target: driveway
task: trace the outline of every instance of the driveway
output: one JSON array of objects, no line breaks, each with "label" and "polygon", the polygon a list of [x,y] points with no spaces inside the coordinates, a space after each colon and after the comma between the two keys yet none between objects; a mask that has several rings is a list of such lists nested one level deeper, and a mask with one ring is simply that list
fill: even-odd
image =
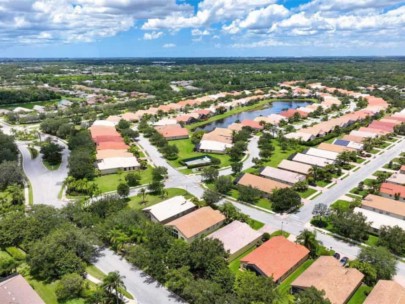
[{"label": "driveway", "polygon": [[113,271],[118,271],[121,275],[126,277],[123,280],[127,289],[136,299],[138,304],[154,304],[177,303],[184,303],[174,294],[169,291],[152,278],[133,266],[124,259],[108,249],[104,249],[101,253],[100,257],[94,265],[106,274]]},{"label": "driveway", "polygon": [[41,154],[39,154],[37,158],[31,160],[31,155],[28,149],[28,144],[23,142],[17,142],[18,148],[20,150],[23,160],[23,168],[25,173],[31,184],[33,193],[33,204],[44,204],[53,206],[58,208],[62,207],[64,203],[58,196],[62,188],[63,183],[68,174],[67,162],[69,155],[69,151],[66,144],[58,140],[58,144],[62,145],[64,149],[62,153],[62,162],[59,168],[53,171],[48,170],[43,164]]}]

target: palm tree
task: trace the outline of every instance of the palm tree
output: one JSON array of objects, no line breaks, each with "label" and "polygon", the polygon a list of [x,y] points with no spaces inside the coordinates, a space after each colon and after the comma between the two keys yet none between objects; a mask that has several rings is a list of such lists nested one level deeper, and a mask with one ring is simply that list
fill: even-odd
[{"label": "palm tree", "polygon": [[139,192],[142,196],[142,203],[145,203],[145,199],[146,199],[147,192],[145,188],[141,188],[139,191]]},{"label": "palm tree", "polygon": [[125,286],[123,282],[124,277],[119,274],[119,272],[115,271],[116,272],[111,272],[107,274],[107,275],[103,280],[101,284],[102,289],[105,291],[109,294],[114,296],[117,304],[121,301],[121,294],[119,293],[119,289],[125,289]]},{"label": "palm tree", "polygon": [[310,256],[314,258],[317,256],[317,250],[319,246],[319,244],[317,240],[316,239],[316,234],[312,232],[307,229],[305,229],[297,236],[296,241],[296,243],[300,244],[307,248],[310,252]]}]

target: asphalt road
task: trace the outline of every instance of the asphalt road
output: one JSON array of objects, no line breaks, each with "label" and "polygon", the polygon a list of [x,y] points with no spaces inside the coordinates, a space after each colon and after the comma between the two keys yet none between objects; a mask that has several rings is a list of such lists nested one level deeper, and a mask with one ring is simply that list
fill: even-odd
[{"label": "asphalt road", "polygon": [[154,304],[177,303],[184,303],[174,294],[169,291],[152,278],[133,266],[124,259],[108,249],[104,249],[101,253],[101,256],[94,265],[102,271],[106,273],[118,270],[121,275],[126,277],[123,280],[128,291],[133,294],[139,304]]}]

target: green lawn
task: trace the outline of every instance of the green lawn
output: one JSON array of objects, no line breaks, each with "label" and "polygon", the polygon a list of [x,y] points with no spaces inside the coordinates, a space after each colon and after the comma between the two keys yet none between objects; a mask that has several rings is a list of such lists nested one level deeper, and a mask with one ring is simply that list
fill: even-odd
[{"label": "green lawn", "polygon": [[320,187],[326,187],[329,183],[330,182],[326,182],[322,180],[320,181],[316,181],[316,185]]},{"label": "green lawn", "polygon": [[178,195],[182,195],[186,197],[186,198],[190,198],[193,196],[186,191],[182,189],[176,188],[170,188],[165,190],[167,190],[167,196],[163,197],[159,195],[153,195],[147,194],[145,198],[146,202],[142,203],[142,195],[138,195],[131,197],[130,196],[129,207],[134,209],[139,210],[153,205]]},{"label": "green lawn", "polygon": [[95,266],[91,264],[86,267],[86,272],[90,275],[100,280],[104,280],[102,279],[107,275]]},{"label": "green lawn", "polygon": [[252,229],[257,230],[261,229],[264,225],[264,223],[258,221],[251,218],[248,223]]},{"label": "green lawn", "polygon": [[316,192],[317,190],[310,188],[309,187],[306,191],[302,192],[298,192],[298,193],[301,197],[302,198],[306,198],[310,196]]},{"label": "green lawn", "polygon": [[360,164],[364,162],[366,160],[364,159],[359,157],[355,160],[357,161],[355,162]]},{"label": "green lawn", "polygon": [[55,292],[56,285],[57,283],[56,281],[51,283],[47,284],[41,281],[36,280],[30,276],[25,277],[30,284],[46,304],[57,304],[58,302]]},{"label": "green lawn", "polygon": [[[265,209],[272,210],[272,205],[270,201],[268,199],[264,198],[260,198],[257,202],[252,205],[254,205]],[[239,200],[239,193],[237,189],[232,189],[230,192],[230,196],[231,196],[237,200]]]},{"label": "green lawn", "polygon": [[310,259],[306,261],[289,276],[277,287],[281,292],[288,292],[291,287],[291,283],[307,269],[314,261],[315,260]]},{"label": "green lawn", "polygon": [[[117,187],[120,182],[125,182],[125,177],[127,173],[128,172],[125,172],[120,175],[116,173],[114,174],[103,175],[95,178],[94,181],[98,186],[102,193],[107,192],[114,191],[118,188]],[[139,172],[141,177],[141,184],[147,184],[151,182],[152,180],[152,167],[148,167],[148,168],[144,170],[134,171],[131,172]]]},{"label": "green lawn", "polygon": [[47,162],[47,161],[44,160],[42,161],[44,165],[48,170],[53,171],[58,170],[61,164],[62,163],[60,163],[56,165],[52,165]]},{"label": "green lawn", "polygon": [[179,151],[178,155],[178,159],[167,161],[174,167],[180,167],[185,166],[180,163],[183,159],[185,159],[204,155],[208,155],[216,158],[220,160],[221,162],[220,166],[222,167],[226,167],[230,165],[230,159],[229,155],[221,154],[201,153],[201,152],[194,151],[194,145],[191,141],[191,139],[182,139],[180,140],[170,141],[170,144],[174,144],[178,147]]},{"label": "green lawn", "polygon": [[252,247],[243,253],[239,256],[232,260],[229,265],[230,270],[235,274],[236,274],[239,272],[240,266],[240,260],[244,257],[250,253],[255,249],[256,249],[256,246],[254,246]]},{"label": "green lawn", "polygon": [[271,234],[271,237],[280,236],[285,236],[283,237],[288,238],[290,235],[291,234],[285,231],[279,230],[276,231]]},{"label": "green lawn", "polygon": [[366,240],[366,244],[372,246],[376,246],[378,242],[379,239],[378,236],[372,235],[370,234],[367,241]]},{"label": "green lawn", "polygon": [[363,285],[359,287],[359,288],[356,292],[351,298],[348,303],[349,304],[362,304],[365,300],[367,296],[366,293],[369,293],[372,289],[373,288],[366,285]]},{"label": "green lawn", "polygon": [[286,159],[294,153],[300,152],[304,150],[306,148],[302,146],[300,146],[296,149],[292,149],[290,146],[286,151],[282,151],[278,141],[274,140],[273,139],[272,143],[275,149],[272,155],[269,160],[263,163],[263,166],[277,167],[282,160]]},{"label": "green lawn", "polygon": [[351,202],[344,200],[338,200],[332,204],[331,207],[331,208],[335,210],[348,211],[351,209]]}]

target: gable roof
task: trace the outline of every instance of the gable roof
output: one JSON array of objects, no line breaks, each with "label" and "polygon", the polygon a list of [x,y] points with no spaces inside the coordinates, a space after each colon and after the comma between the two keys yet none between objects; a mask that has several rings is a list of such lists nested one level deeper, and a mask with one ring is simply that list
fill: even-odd
[{"label": "gable roof", "polygon": [[307,269],[296,279],[292,282],[292,286],[300,288],[308,288],[312,286],[319,290],[325,290],[325,297],[329,299],[332,304],[344,304],[361,283],[364,276],[361,272],[356,269],[343,267],[338,260],[330,256],[321,256]]},{"label": "gable roof", "polygon": [[248,255],[241,259],[241,263],[253,265],[268,277],[273,277],[273,281],[277,281],[292,268],[309,254],[309,250],[303,246],[292,242],[281,236],[276,236],[267,241]]},{"label": "gable roof", "polygon": [[405,289],[399,284],[393,281],[385,280],[379,280],[363,303],[364,304],[405,304]]},{"label": "gable roof", "polygon": [[0,303],[5,304],[45,304],[45,303],[34,290],[24,278],[20,275],[16,275],[8,278],[0,283]]},{"label": "gable roof", "polygon": [[225,226],[206,237],[208,238],[217,239],[222,242],[226,251],[229,251],[230,255],[234,254],[243,248],[247,245],[255,241],[261,237],[262,233],[259,232],[251,228],[248,224],[237,221],[233,221],[233,222]]},{"label": "gable roof", "polygon": [[382,193],[394,196],[394,195],[398,194],[401,196],[399,197],[405,198],[405,186],[397,185],[398,184],[386,183],[386,182],[381,184],[380,191]]},{"label": "gable roof", "polygon": [[279,163],[278,168],[286,170],[303,174],[307,175],[311,169],[312,167],[309,165],[293,161],[287,160],[282,160],[280,164]]},{"label": "gable roof", "polygon": [[389,213],[401,216],[405,216],[405,204],[401,202],[397,201],[393,199],[387,198],[380,196],[369,194],[362,201],[362,207],[366,207],[379,210],[385,211]]},{"label": "gable roof", "polygon": [[196,207],[192,202],[188,200],[183,196],[176,196],[162,202],[149,207],[143,209],[144,211],[148,211],[150,213],[160,222],[167,220],[176,215],[187,211],[195,208]]},{"label": "gable roof", "polygon": [[238,181],[238,185],[246,186],[250,186],[259,190],[263,192],[271,194],[274,189],[281,188],[286,188],[290,186],[287,184],[272,180],[262,177],[254,175],[249,173],[245,173]]},{"label": "gable roof", "polygon": [[199,234],[211,227],[224,221],[225,217],[220,211],[214,210],[210,207],[203,207],[199,209],[184,216],[174,220],[166,224],[166,226],[173,226],[187,238],[190,238]]},{"label": "gable roof", "polygon": [[335,144],[323,143],[321,143],[318,147],[318,149],[330,151],[337,153],[341,153],[345,151],[356,151],[356,149],[348,147],[349,146],[343,146]]},{"label": "gable roof", "polygon": [[293,157],[293,161],[299,162],[311,165],[319,166],[320,167],[324,167],[329,164],[332,164],[333,162],[332,160],[324,158],[311,155],[304,154],[300,153],[298,153]]},{"label": "gable roof", "polygon": [[273,179],[278,180],[292,184],[294,184],[300,181],[305,180],[305,176],[294,172],[288,171],[282,169],[270,167],[265,167],[260,173],[260,175]]},{"label": "gable roof", "polygon": [[164,126],[161,126],[155,127],[156,131],[161,134],[164,138],[186,137],[188,137],[188,130],[178,125],[168,125]]}]

